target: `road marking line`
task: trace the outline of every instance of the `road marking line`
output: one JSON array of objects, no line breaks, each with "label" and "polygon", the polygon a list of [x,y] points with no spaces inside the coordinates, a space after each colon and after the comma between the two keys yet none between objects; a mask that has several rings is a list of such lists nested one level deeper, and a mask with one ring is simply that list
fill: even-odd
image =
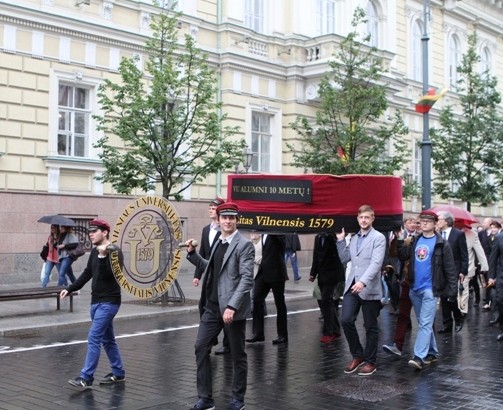
[{"label": "road marking line", "polygon": [[[57,347],[68,346],[82,344],[87,344],[87,340],[75,340],[67,342],[56,342],[44,345],[39,344],[29,347],[20,347],[11,349],[7,346],[1,346],[8,349],[6,350],[0,349],[0,355],[5,354],[16,353],[39,350]],[[192,325],[188,325],[176,327],[170,327],[162,329],[157,329],[148,331],[117,335],[115,339],[131,338],[141,336],[145,336],[169,332],[198,328],[200,324],[194,324]],[[288,312],[288,315],[293,315],[297,314],[308,313],[320,310],[317,308],[315,309],[308,309]],[[274,314],[275,315],[267,315],[266,318],[272,318],[278,316]],[[251,318],[246,320],[252,320]]]}]

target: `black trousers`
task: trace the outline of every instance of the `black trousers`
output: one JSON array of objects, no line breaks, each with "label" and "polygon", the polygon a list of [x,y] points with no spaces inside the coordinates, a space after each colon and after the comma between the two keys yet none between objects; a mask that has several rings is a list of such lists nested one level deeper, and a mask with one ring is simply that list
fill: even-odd
[{"label": "black trousers", "polygon": [[253,300],[253,327],[256,337],[264,337],[264,306],[265,300],[270,291],[272,290],[277,312],[277,333],[278,337],[288,337],[287,324],[287,311],[284,294],[285,290],[285,282],[266,283],[261,276],[255,277]]},{"label": "black trousers", "polygon": [[244,401],[247,385],[247,355],[245,351],[245,340],[246,320],[235,321],[225,326],[221,314],[205,310],[201,318],[195,345],[195,351],[197,367],[197,389],[199,398],[208,399],[212,399],[212,374],[210,354],[210,349],[213,345],[213,341],[224,327],[228,339],[233,367],[232,398]]},{"label": "black trousers", "polygon": [[319,284],[321,294],[320,309],[322,313],[324,323],[323,328],[323,335],[331,336],[337,333],[340,334],[340,324],[337,316],[335,303],[338,303],[338,300],[334,302],[334,292],[337,284]]},{"label": "black trousers", "polygon": [[441,300],[442,314],[443,323],[444,327],[452,327],[453,323],[453,318],[456,325],[461,325],[463,320],[461,312],[459,309],[457,300],[453,302],[448,302],[446,297],[441,296]]}]

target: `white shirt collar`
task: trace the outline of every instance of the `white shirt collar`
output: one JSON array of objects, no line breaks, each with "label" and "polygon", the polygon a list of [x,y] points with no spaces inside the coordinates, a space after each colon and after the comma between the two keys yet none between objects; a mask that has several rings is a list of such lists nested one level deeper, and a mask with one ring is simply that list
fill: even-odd
[{"label": "white shirt collar", "polygon": [[230,244],[233,239],[234,239],[238,232],[238,230],[235,230],[230,236],[226,238],[222,238],[220,235],[219,239],[220,239],[222,243],[228,243]]}]

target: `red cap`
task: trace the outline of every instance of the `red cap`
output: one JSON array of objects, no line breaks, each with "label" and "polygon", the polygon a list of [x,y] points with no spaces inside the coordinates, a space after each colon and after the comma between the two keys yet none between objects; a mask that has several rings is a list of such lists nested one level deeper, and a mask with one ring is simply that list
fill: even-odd
[{"label": "red cap", "polygon": [[104,230],[110,232],[110,225],[105,220],[99,219],[95,219],[89,222],[89,231],[93,231],[97,229]]},{"label": "red cap", "polygon": [[217,207],[225,203],[225,201],[224,199],[220,197],[216,197],[216,198],[210,201],[210,204],[216,205]]},{"label": "red cap", "polygon": [[435,212],[427,210],[423,211],[422,211],[419,216],[419,219],[428,219],[436,221],[434,222],[438,221],[438,216]]},{"label": "red cap", "polygon": [[216,209],[217,215],[232,215],[237,216],[238,214],[238,207],[235,203],[229,202],[222,204]]}]

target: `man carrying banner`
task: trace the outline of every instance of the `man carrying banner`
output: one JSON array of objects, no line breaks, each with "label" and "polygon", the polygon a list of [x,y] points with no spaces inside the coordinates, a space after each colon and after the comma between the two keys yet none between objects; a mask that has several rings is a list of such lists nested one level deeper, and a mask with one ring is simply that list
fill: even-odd
[{"label": "man carrying banner", "polygon": [[191,239],[186,242],[188,254],[187,259],[199,269],[203,269],[202,297],[205,301],[195,346],[197,369],[197,389],[199,398],[192,410],[209,410],[215,408],[212,390],[212,371],[209,351],[216,336],[224,327],[228,338],[233,365],[232,399],[227,409],[234,410],[244,410],[244,400],[247,384],[247,356],[245,350],[245,338],[246,318],[249,314],[251,306],[250,293],[253,283],[254,255],[254,245],[237,231],[238,213],[238,208],[236,204],[229,202],[221,205],[217,209],[217,213],[221,231],[221,235],[212,249],[209,259],[205,259],[195,252]]},{"label": "man carrying banner", "polygon": [[[98,365],[100,354],[102,344],[109,360],[112,372],[108,374],[101,380],[99,384],[112,384],[125,382],[125,374],[118,346],[115,339],[113,325],[113,320],[119,310],[121,302],[121,289],[115,278],[111,264],[111,255],[116,252],[109,252],[110,246],[109,235],[111,226],[105,221],[98,218],[89,222],[89,237],[95,247],[91,251],[86,268],[76,281],[61,292],[60,296],[63,300],[69,293],[77,291],[83,287],[88,281],[92,280],[91,297],[91,327],[88,334],[88,344],[86,358],[79,377],[67,381],[73,386],[82,390],[90,389],[93,383],[94,375]],[[122,267],[122,253],[119,249],[114,247],[114,251],[119,251],[119,261]]]},{"label": "man carrying banner", "polygon": [[[349,246],[346,246],[344,227],[341,233],[337,234],[337,250],[342,263],[346,264],[351,260],[351,269],[346,280],[342,309],[342,326],[353,358],[343,372],[352,373],[360,368],[358,375],[365,376],[373,374],[376,370],[376,364],[378,341],[378,318],[382,306],[381,301],[382,295],[381,270],[385,254],[386,242],[384,235],[373,228],[372,224],[375,218],[373,208],[368,205],[363,205],[359,208],[357,219],[360,229],[350,240]],[[361,344],[355,324],[360,308],[363,312],[364,324],[366,331],[366,345],[364,350]]]}]

